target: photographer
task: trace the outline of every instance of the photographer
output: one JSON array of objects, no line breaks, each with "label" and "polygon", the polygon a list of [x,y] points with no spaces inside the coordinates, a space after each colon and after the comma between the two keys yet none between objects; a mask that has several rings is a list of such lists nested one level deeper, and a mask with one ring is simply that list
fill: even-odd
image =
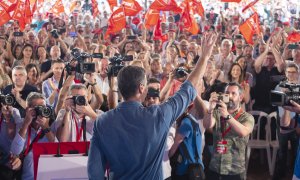
[{"label": "photographer", "polygon": [[21,127],[23,122],[23,119],[21,119],[18,109],[11,107],[13,106],[6,105],[2,98],[1,97],[0,103],[1,101],[0,126],[0,178],[1,180],[12,179],[16,176],[17,172],[16,173],[17,166],[14,166],[14,158],[15,158],[11,153],[10,155],[10,150],[12,141],[17,133]]},{"label": "photographer", "polygon": [[[288,148],[288,141],[290,141],[291,145],[292,155],[292,159],[295,159],[298,146],[298,138],[295,129],[297,125],[297,118],[296,113],[290,111],[278,106],[278,114],[280,119],[279,128],[278,139],[279,137],[279,151],[277,164],[275,172],[273,179],[280,179],[285,177],[287,170],[287,165],[286,167],[287,162]],[[285,68],[285,72],[287,79],[286,83],[297,84],[299,84],[298,78],[299,76],[299,67],[293,62],[289,62]],[[279,90],[283,92],[289,92],[290,90],[286,88],[281,88],[279,84],[275,90]],[[299,90],[299,88],[295,89],[292,90],[300,91]]]},{"label": "photographer", "polygon": [[[88,91],[85,85],[81,84],[72,84],[69,90],[69,96],[65,99],[64,108],[59,111],[55,122],[52,127],[55,129],[56,135],[61,142],[77,142],[85,140],[89,141],[92,135],[93,131],[93,126],[97,116],[101,112],[98,110],[94,111],[92,107],[89,103],[87,97]],[[83,130],[84,126],[84,121],[86,121],[86,139],[84,139],[84,134]]]},{"label": "photographer", "polygon": [[27,97],[30,92],[36,92],[38,91],[36,87],[26,84],[27,77],[27,73],[25,67],[21,66],[17,66],[13,68],[12,73],[12,78],[13,84],[11,85],[6,86],[3,91],[3,94],[7,95],[8,94],[12,94],[14,97],[16,102],[14,103],[13,107],[19,109],[22,118],[24,118],[25,117],[26,101],[25,101]]},{"label": "photographer", "polygon": [[23,123],[21,128],[15,137],[12,143],[11,147],[11,151],[13,155],[17,155],[23,160],[23,164],[22,179],[25,180],[30,180],[34,179],[33,155],[32,150],[32,144],[39,142],[55,142],[55,137],[50,128],[51,123],[52,119],[50,119],[52,115],[52,110],[46,107],[46,101],[44,96],[39,93],[33,92],[28,95],[26,102],[26,115]]},{"label": "photographer", "polygon": [[[254,124],[254,117],[242,110],[241,105],[244,96],[242,87],[236,83],[230,83],[226,86],[225,91],[226,95],[218,95],[212,92],[209,102],[208,112],[205,116],[203,121],[204,129],[213,128],[213,136],[214,152],[213,152],[209,168],[208,178],[209,180],[222,179],[239,180],[245,178],[243,177],[245,170],[245,153],[249,134],[252,132]],[[228,104],[225,104],[226,100]]]},{"label": "photographer", "polygon": [[[298,145],[297,156],[297,157],[295,161],[294,173],[293,180],[299,180],[300,178],[300,149]],[[292,106],[284,106],[283,108],[286,110],[297,113],[298,115],[300,112],[300,104],[293,101],[290,101],[290,102]],[[296,130],[298,133],[299,136],[300,126],[300,121],[299,114],[296,120],[298,125],[297,124],[297,128]],[[287,124],[289,123],[287,122],[286,122]]]}]

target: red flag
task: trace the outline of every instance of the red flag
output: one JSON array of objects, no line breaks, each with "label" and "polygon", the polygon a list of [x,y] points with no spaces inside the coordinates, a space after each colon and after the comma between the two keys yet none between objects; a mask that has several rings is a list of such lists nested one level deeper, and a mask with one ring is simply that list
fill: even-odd
[{"label": "red flag", "polygon": [[25,23],[27,24],[31,24],[32,20],[33,13],[31,11],[30,6],[30,2],[31,1],[27,0],[25,2],[25,7],[24,11],[25,9],[24,13]]},{"label": "red flag", "polygon": [[93,14],[92,14],[95,19],[98,15],[100,15],[99,9],[98,8],[98,4],[96,0],[92,0],[91,2],[92,4],[92,8]]},{"label": "red flag", "polygon": [[221,0],[221,2],[234,2],[238,3],[242,1],[240,0]]},{"label": "red flag", "polygon": [[298,32],[293,32],[289,34],[287,38],[287,41],[293,43],[295,43],[300,42],[300,33]]},{"label": "red flag", "polygon": [[11,19],[10,15],[8,13],[0,3],[0,18],[1,16],[0,21],[0,26],[1,26],[7,22]]},{"label": "red flag", "polygon": [[182,15],[181,19],[182,23],[183,21],[184,27],[186,30],[194,35],[198,33],[199,30],[198,25],[195,20],[193,11],[190,7],[190,3],[193,4],[187,0],[186,2],[185,0],[185,8]]},{"label": "red flag", "polygon": [[107,0],[109,5],[111,9],[112,12],[113,10],[113,9],[116,5],[117,7],[117,0]]},{"label": "red flag", "polygon": [[242,12],[246,11],[247,9],[254,6],[259,0],[255,0],[253,1],[247,5],[242,9]]},{"label": "red flag", "polygon": [[64,12],[64,7],[62,1],[63,0],[57,0],[53,7],[50,9],[50,12],[56,15],[60,15],[59,14]]},{"label": "red flag", "polygon": [[30,5],[31,11],[32,17],[35,12],[37,8],[37,0],[30,0]]},{"label": "red flag", "polygon": [[77,1],[73,1],[75,2],[72,2],[69,8],[71,13],[74,11],[75,7],[76,7]]},{"label": "red flag", "polygon": [[4,0],[0,2],[0,4],[4,10],[8,13],[12,12],[13,11],[14,11],[18,4],[18,1],[16,0]]},{"label": "red flag", "polygon": [[204,17],[204,12],[205,12],[202,4],[200,0],[193,0],[192,3],[193,1],[193,5],[192,5],[194,12],[203,17]]},{"label": "red flag", "polygon": [[125,15],[128,16],[134,16],[136,15],[143,9],[137,1],[133,0],[123,0],[122,4],[124,7]]},{"label": "red flag", "polygon": [[153,33],[154,35],[154,39],[162,39],[161,23],[161,19],[159,18],[156,25]]},{"label": "red flag", "polygon": [[145,16],[145,27],[148,29],[152,26],[156,25],[159,20],[159,11],[157,10],[149,9]]},{"label": "red flag", "polygon": [[181,13],[182,11],[182,10],[177,4],[175,0],[156,0],[150,5],[150,9],[154,9],[160,11],[173,11],[175,13]]},{"label": "red flag", "polygon": [[120,31],[124,28],[126,27],[126,19],[124,9],[123,7],[120,7],[112,13],[108,21],[108,28],[105,36],[107,37],[110,34],[115,33]]},{"label": "red flag", "polygon": [[24,2],[22,2],[19,0],[16,8],[13,13],[12,18],[12,19],[18,21],[19,23],[20,29],[22,32],[25,28],[26,23],[24,15],[25,14],[24,12],[25,6]]},{"label": "red flag", "polygon": [[253,44],[252,38],[254,34],[260,34],[260,27],[259,23],[258,14],[256,13],[254,13],[251,17],[247,19],[244,23],[239,26],[239,29],[241,33],[244,37],[248,44]]}]

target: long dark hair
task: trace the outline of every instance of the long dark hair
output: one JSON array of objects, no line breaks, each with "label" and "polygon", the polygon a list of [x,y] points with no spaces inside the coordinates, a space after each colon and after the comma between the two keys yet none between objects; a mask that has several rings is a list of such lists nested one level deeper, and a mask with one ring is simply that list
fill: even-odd
[{"label": "long dark hair", "polygon": [[242,67],[237,63],[236,62],[232,64],[228,73],[228,78],[229,82],[232,82],[233,79],[231,73],[234,66],[238,66],[239,67],[241,71],[241,76],[240,74],[238,82],[241,83],[244,79],[244,73],[242,72],[244,72]]},{"label": "long dark hair", "polygon": [[[16,44],[13,49],[12,51],[12,55],[13,55],[15,59],[20,60],[21,54],[18,58],[16,52],[17,48],[19,48],[19,46],[22,50],[22,45],[20,44]],[[21,49],[21,53],[22,55],[22,51]]]},{"label": "long dark hair", "polygon": [[248,65],[246,60],[246,56],[242,55],[241,55],[236,58],[235,63],[239,63],[238,62],[240,59],[244,58],[244,64],[245,64],[243,68],[242,66],[243,73],[242,71],[244,80],[246,78],[247,68]]},{"label": "long dark hair", "polygon": [[24,48],[30,47],[32,50],[32,54],[30,58],[31,59],[35,58],[34,57],[34,49],[32,45],[30,44],[25,44],[22,49],[20,57],[20,59],[23,59],[24,58],[23,51],[26,49]]}]

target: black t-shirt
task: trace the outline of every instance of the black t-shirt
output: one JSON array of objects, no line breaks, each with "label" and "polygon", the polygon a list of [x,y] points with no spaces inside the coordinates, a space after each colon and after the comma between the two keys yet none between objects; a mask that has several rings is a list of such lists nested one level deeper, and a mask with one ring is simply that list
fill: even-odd
[{"label": "black t-shirt", "polygon": [[262,110],[266,109],[265,112],[270,110],[271,112],[274,108],[271,106],[270,99],[270,91],[274,89],[275,89],[276,85],[284,78],[284,74],[279,72],[277,68],[275,67],[272,68],[271,71],[268,71],[267,67],[262,67],[261,72],[256,75],[256,84],[254,88],[253,87],[252,96],[254,100],[255,98],[255,103],[253,107],[253,109],[258,110]]},{"label": "black t-shirt", "polygon": [[[36,87],[26,84],[25,85],[23,89],[20,93],[21,95],[21,97],[25,102],[27,97],[31,92],[38,92],[38,89]],[[22,118],[24,118],[26,113],[25,114],[25,109],[17,102],[16,102],[13,107],[18,109]],[[13,89],[13,85],[9,85],[4,88],[3,93],[4,95],[11,94],[12,94],[11,91]]]},{"label": "black t-shirt", "polygon": [[48,72],[51,68],[51,62],[52,64],[51,60],[47,60],[49,61],[44,62],[41,64],[41,68],[39,69],[41,69],[41,73],[45,73]]}]

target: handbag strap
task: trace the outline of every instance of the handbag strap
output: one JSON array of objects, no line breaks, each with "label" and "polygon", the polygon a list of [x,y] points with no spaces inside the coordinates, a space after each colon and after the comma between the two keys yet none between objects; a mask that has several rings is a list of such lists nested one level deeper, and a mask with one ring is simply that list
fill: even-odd
[{"label": "handbag strap", "polygon": [[[190,120],[193,128],[193,145],[194,143],[196,147],[196,151],[194,155],[195,157],[196,162],[198,162],[199,159],[198,148],[196,144],[196,125],[199,125],[195,123],[197,123],[197,122],[195,118],[189,114],[186,117]],[[192,161],[192,159],[184,142],[183,141],[180,145],[181,149],[182,149],[183,155],[190,163],[194,163]]]},{"label": "handbag strap", "polygon": [[189,113],[187,117],[190,119],[193,129],[193,137],[194,135],[193,140],[194,145],[195,143],[196,148],[194,154],[196,162],[198,162],[199,158],[198,149],[196,142],[196,130],[197,126],[199,126],[196,119],[191,115]]}]

